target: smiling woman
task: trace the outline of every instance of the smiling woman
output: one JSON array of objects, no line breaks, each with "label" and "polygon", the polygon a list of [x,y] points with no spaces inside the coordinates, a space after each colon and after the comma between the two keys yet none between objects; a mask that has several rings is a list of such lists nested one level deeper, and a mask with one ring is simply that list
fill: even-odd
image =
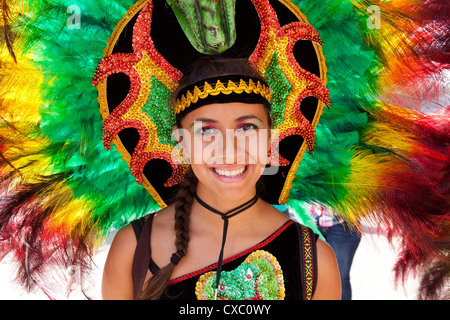
[{"label": "smiling woman", "polygon": [[[398,236],[402,239],[394,274],[398,280],[412,272],[422,274],[419,298],[448,298],[450,220],[448,194],[450,141],[448,107],[430,115],[415,109],[436,104],[448,79],[448,16],[450,0],[389,1],[291,0],[10,0],[1,2],[0,73],[0,260],[10,257],[19,283],[28,290],[40,288],[50,297],[67,296],[75,284],[86,293],[94,250],[113,229],[120,229],[109,254],[103,282],[104,298],[294,299],[331,298],[338,295],[333,254],[307,227],[293,222],[275,208],[285,204],[291,216],[317,231],[314,221],[303,209],[308,202],[331,208],[356,229],[375,221],[382,225],[390,239]],[[185,133],[189,140],[172,140],[173,132]],[[77,280],[69,276],[76,268]]]},{"label": "smiling woman", "polygon": [[[157,213],[123,228],[114,240],[106,263],[103,284],[103,298],[182,299],[291,299],[324,298],[336,299],[340,298],[340,283],[336,261],[332,250],[309,229],[293,221],[258,196],[263,188],[270,191],[270,186],[262,187],[261,177],[269,160],[267,150],[272,146],[270,132],[272,125],[270,110],[271,97],[264,81],[245,60],[215,57],[199,60],[184,71],[179,88],[173,95],[176,124],[173,132],[185,131],[179,142],[183,147],[184,156],[191,159],[190,167],[172,204]],[[265,146],[263,154],[251,142]],[[120,275],[128,274],[127,281]]]}]

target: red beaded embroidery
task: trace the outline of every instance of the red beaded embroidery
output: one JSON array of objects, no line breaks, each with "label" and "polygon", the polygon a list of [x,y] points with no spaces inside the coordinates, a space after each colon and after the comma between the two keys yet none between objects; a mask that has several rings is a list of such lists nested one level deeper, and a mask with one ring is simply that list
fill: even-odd
[{"label": "red beaded embroidery", "polygon": [[252,0],[257,10],[261,20],[261,34],[259,42],[254,52],[251,56],[249,60],[254,68],[258,70],[264,76],[269,62],[276,52],[278,55],[278,62],[282,71],[292,86],[292,89],[288,97],[284,113],[284,120],[281,125],[275,128],[280,131],[280,141],[289,136],[294,135],[301,135],[305,140],[311,153],[314,147],[315,132],[314,128],[300,111],[300,104],[303,99],[310,96],[314,96],[329,106],[330,104],[329,92],[324,83],[319,77],[301,68],[294,56],[293,51],[295,43],[300,40],[307,40],[312,41],[318,44],[322,44],[318,33],[310,24],[299,22],[293,22],[281,28],[275,12],[267,0]]},{"label": "red beaded embroidery", "polygon": [[109,150],[112,141],[124,128],[134,128],[138,130],[139,136],[139,141],[131,157],[130,166],[131,171],[138,183],[142,184],[144,168],[147,162],[153,159],[162,159],[170,163],[174,171],[165,186],[171,186],[181,182],[188,168],[186,165],[176,164],[171,161],[171,153],[173,146],[159,143],[156,125],[141,109],[149,97],[142,94],[144,90],[147,94],[150,89],[150,79],[152,75],[162,82],[171,83],[169,89],[174,90],[178,84],[181,74],[178,70],[171,66],[159,53],[155,48],[151,36],[151,19],[153,5],[152,1],[148,1],[139,14],[134,27],[132,41],[133,53],[117,53],[103,58],[98,67],[92,81],[94,87],[113,73],[124,73],[130,78],[130,89],[126,98],[108,117],[104,123],[104,132],[103,141],[105,148]]}]

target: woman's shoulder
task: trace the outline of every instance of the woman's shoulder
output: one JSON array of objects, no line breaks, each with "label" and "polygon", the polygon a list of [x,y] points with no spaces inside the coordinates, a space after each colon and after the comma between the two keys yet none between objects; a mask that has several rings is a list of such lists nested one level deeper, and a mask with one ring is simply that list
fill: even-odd
[{"label": "woman's shoulder", "polygon": [[121,250],[122,249],[126,250],[136,246],[140,231],[146,222],[151,218],[152,229],[158,229],[169,224],[173,219],[173,206],[168,206],[156,212],[147,214],[147,215],[132,221],[118,230],[115,235],[111,247],[115,249]]},{"label": "woman's shoulder", "polygon": [[131,276],[132,264],[137,243],[132,226],[129,224],[117,231],[110,247],[103,271],[102,290],[102,295],[103,299],[133,299],[133,288]]},{"label": "woman's shoulder", "polygon": [[165,225],[174,222],[175,206],[172,204],[158,211],[153,214],[154,215],[153,224],[156,225]]},{"label": "woman's shoulder", "polygon": [[335,299],[339,300],[341,296],[341,285],[339,271],[337,261],[333,249],[324,241],[318,238],[317,245],[317,269],[318,276],[316,289],[312,299],[319,300],[328,300],[330,299],[335,300]]},{"label": "woman's shoulder", "polygon": [[[173,211],[170,206],[159,211],[140,218],[133,221],[119,229],[116,233],[110,247],[104,270],[103,292],[109,296],[110,290],[108,289],[108,285],[120,286],[128,294],[132,293],[132,279],[123,275],[128,275],[131,277],[132,266],[138,242],[139,234],[146,222],[152,223],[151,228],[159,233],[163,233],[165,231],[160,228],[165,228],[168,224],[171,218],[170,212]],[[123,279],[120,281],[116,279]]]},{"label": "woman's shoulder", "polygon": [[111,244],[109,252],[109,256],[113,259],[123,259],[127,256],[134,252],[137,244],[137,240],[132,225],[128,224],[117,231]]}]

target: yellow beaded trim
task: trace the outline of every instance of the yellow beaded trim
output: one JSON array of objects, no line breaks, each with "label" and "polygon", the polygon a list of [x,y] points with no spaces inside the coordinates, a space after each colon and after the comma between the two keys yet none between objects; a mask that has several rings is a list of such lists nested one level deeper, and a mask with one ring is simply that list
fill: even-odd
[{"label": "yellow beaded trim", "polygon": [[[305,88],[305,84],[300,81],[297,76],[292,70],[287,61],[286,51],[282,49],[286,47],[288,39],[276,40],[276,32],[272,30],[270,35],[272,42],[260,63],[258,64],[257,69],[263,76],[271,58],[273,57],[274,52],[278,52],[280,56],[278,61],[284,74],[288,78],[290,83],[297,83],[289,97],[285,114],[286,118],[282,125],[275,128],[282,132],[292,127],[293,122],[292,115],[293,113],[291,109],[294,104],[293,100],[299,92]],[[292,188],[292,183],[294,179],[300,163],[303,159],[303,155],[307,149],[306,141],[304,141],[295,158],[288,173],[283,187],[278,200],[278,204],[284,204],[288,201],[290,191]],[[325,57],[323,53],[321,45],[313,42],[312,43],[317,55],[320,71],[320,78],[325,84],[328,82],[327,73],[328,69],[325,62]],[[284,5],[295,15],[300,22],[309,24],[306,15],[302,13],[297,5],[293,4],[291,0],[278,0]],[[314,129],[317,126],[320,118],[323,113],[324,102],[319,102],[315,115],[311,124]]]},{"label": "yellow beaded trim", "polygon": [[[112,55],[113,50],[120,36],[124,29],[140,10],[147,4],[148,0],[138,0],[135,4],[131,6],[127,12],[117,24],[114,29],[103,52],[105,58],[106,57]],[[98,96],[98,100],[100,107],[100,112],[104,122],[110,114],[107,99],[107,81],[105,80],[99,83],[97,87],[99,95]],[[144,188],[145,188],[161,208],[167,207],[167,205],[146,177],[142,174]],[[130,167],[131,156],[117,135],[112,141],[123,158]],[[161,71],[155,67],[155,73],[163,83],[169,87],[167,78],[163,78]],[[154,65],[153,61],[148,61],[148,55],[145,51],[144,55],[143,64],[150,64]],[[139,64],[136,69],[139,71]],[[150,141],[154,141],[154,139],[150,139]],[[149,149],[147,145],[146,150]]]},{"label": "yellow beaded trim", "polygon": [[197,103],[199,99],[204,99],[210,95],[216,96],[220,94],[227,94],[235,93],[239,94],[244,93],[250,94],[251,93],[259,94],[263,97],[270,103],[271,101],[271,92],[270,88],[258,81],[256,83],[250,79],[248,83],[241,79],[238,86],[234,81],[229,80],[226,87],[219,79],[213,87],[209,83],[205,81],[204,86],[200,88],[195,85],[193,92],[188,90],[185,94],[174,103],[174,113],[178,114],[186,109],[192,104]]}]

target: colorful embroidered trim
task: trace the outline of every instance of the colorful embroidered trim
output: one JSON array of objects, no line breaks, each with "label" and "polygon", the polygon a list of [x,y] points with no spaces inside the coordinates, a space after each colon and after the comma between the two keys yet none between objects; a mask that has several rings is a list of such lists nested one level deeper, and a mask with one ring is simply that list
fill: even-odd
[{"label": "colorful embroidered trim", "polygon": [[224,94],[229,95],[233,93],[240,94],[246,93],[250,94],[254,93],[260,95],[270,103],[271,101],[271,92],[270,88],[257,79],[253,80],[244,81],[244,79],[240,79],[238,83],[229,79],[226,86],[220,79],[214,82],[203,81],[203,85],[195,85],[191,93],[191,90],[187,90],[174,104],[173,108],[175,114],[178,114],[193,104],[197,103],[201,99],[205,99],[209,96],[216,96],[220,94]]},{"label": "colorful embroidered trim", "polygon": [[314,263],[312,243],[311,235],[307,227],[300,225],[302,231],[303,253],[302,251],[303,272],[302,276],[303,280],[303,291],[305,300],[311,300],[313,294],[314,288]]},{"label": "colorful embroidered trim", "polygon": [[[103,143],[107,150],[111,150],[111,141],[115,144],[117,148],[129,165],[132,173],[138,183],[143,184],[161,208],[166,206],[163,200],[143,174],[144,167],[151,160],[156,159],[165,160],[173,169],[172,175],[166,182],[164,186],[168,187],[179,184],[190,166],[171,162],[171,153],[175,144],[171,139],[172,129],[175,119],[173,112],[168,106],[170,94],[177,88],[181,76],[181,72],[168,63],[155,48],[151,35],[151,21],[153,6],[153,1],[139,0],[127,13],[118,24],[112,34],[104,55],[96,70],[92,83],[98,89],[100,110],[104,120],[103,125],[104,130]],[[111,74],[124,73],[130,80],[130,89],[127,97],[110,114],[107,98],[107,79]],[[112,53],[123,29],[137,14],[137,19],[133,29],[133,53]],[[127,128],[135,128],[139,134],[139,141],[132,154],[130,155],[117,136],[119,132]]]},{"label": "colorful embroidered trim", "polygon": [[[292,220],[290,220],[284,224],[284,225],[265,240],[254,246],[250,248],[224,260],[223,264],[225,264],[240,258],[254,251],[262,248],[266,246],[274,240],[290,226],[295,222]],[[172,285],[194,277],[217,268],[217,263],[215,263],[201,269],[176,278],[169,281],[168,286]]]},{"label": "colorful embroidered trim", "polygon": [[[241,265],[234,270],[226,272],[222,272],[219,287],[218,298],[222,300],[284,300],[285,294],[284,277],[279,263],[273,255],[261,249],[250,254]],[[196,283],[196,295],[199,300],[213,300],[215,294],[216,272],[214,271],[203,274]]]},{"label": "colorful embroidered trim", "polygon": [[[279,21],[275,11],[268,0],[252,0],[261,20],[261,34],[257,47],[249,59],[250,64],[258,71],[273,90],[273,100],[271,106],[271,113],[273,121],[273,128],[280,131],[279,141],[293,135],[299,135],[304,138],[304,142],[291,166],[278,201],[280,205],[286,203],[298,166],[306,149],[313,152],[315,141],[315,128],[323,111],[323,105],[330,107],[331,103],[327,84],[325,58],[321,49],[322,42],[318,32],[308,23],[306,18],[297,7],[293,5],[287,0],[281,0],[297,17],[299,21],[282,26]],[[298,64],[294,55],[294,47],[297,42],[303,40],[311,41],[316,51],[320,68],[320,78],[304,69]],[[320,102],[312,122],[310,123],[303,114],[300,108],[301,102],[306,98],[311,96],[316,97]],[[287,162],[284,158],[280,157],[281,163]]]}]

